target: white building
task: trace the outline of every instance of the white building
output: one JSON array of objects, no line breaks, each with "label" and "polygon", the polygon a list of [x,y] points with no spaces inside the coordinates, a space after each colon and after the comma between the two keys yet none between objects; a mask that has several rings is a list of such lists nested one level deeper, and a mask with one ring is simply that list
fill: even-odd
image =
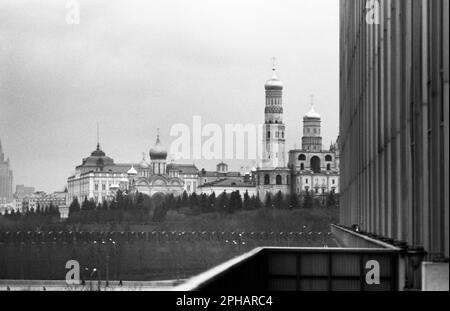
[{"label": "white building", "polygon": [[198,187],[198,192],[202,194],[210,195],[214,192],[216,196],[220,195],[224,192],[228,194],[233,193],[231,192],[239,191],[242,197],[246,191],[250,197],[255,196],[256,198],[257,194],[255,185],[249,182],[245,182],[237,180],[227,178],[225,179],[217,180],[212,182],[206,183]]},{"label": "white building", "polygon": [[116,187],[117,186],[124,191],[128,189],[129,181],[127,172],[133,164],[115,164],[112,158],[108,157],[100,148],[100,144],[97,144],[97,149],[91,153],[91,155],[83,160],[81,165],[77,166],[74,175],[68,178],[68,198],[69,204],[76,197],[81,204],[85,198],[92,199],[96,202],[100,202],[111,199],[115,195]]},{"label": "white building", "polygon": [[303,117],[303,127],[302,148],[297,150],[291,150],[289,153],[289,166],[292,171],[292,190],[297,193],[302,193],[311,191],[315,194],[321,194],[333,192],[339,193],[339,157],[338,143],[331,144],[329,150],[322,149],[321,122],[321,116],[311,106],[311,110]]}]

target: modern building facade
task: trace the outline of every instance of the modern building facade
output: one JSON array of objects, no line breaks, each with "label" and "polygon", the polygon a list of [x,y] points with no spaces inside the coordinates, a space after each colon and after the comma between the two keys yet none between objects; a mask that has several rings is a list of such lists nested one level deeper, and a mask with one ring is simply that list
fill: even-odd
[{"label": "modern building facade", "polygon": [[350,226],[357,223],[365,231],[405,241],[410,245],[424,247],[431,260],[449,256],[449,40],[449,0],[394,0],[376,1],[375,14],[368,17],[366,8],[367,0],[341,0],[340,9],[341,54],[340,101],[340,134],[339,147],[341,154],[341,224]]},{"label": "modern building facade", "polygon": [[9,158],[5,160],[5,155],[3,151],[1,140],[0,141],[0,200],[8,202],[11,202],[13,198],[13,173],[10,166],[10,162]]}]

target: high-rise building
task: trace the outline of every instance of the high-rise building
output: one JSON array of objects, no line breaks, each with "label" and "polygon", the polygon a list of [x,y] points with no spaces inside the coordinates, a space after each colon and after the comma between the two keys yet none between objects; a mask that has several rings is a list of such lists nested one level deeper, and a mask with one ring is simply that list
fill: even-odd
[{"label": "high-rise building", "polygon": [[13,198],[13,173],[10,167],[10,162],[9,158],[5,160],[5,155],[2,148],[2,144],[0,139],[0,201],[5,202],[11,202]]},{"label": "high-rise building", "polygon": [[355,224],[365,231],[405,241],[411,246],[424,247],[430,261],[449,257],[449,50],[449,0],[426,0],[375,1],[374,12],[366,11],[367,1],[343,0],[341,4],[340,105],[341,197],[341,224],[349,226]]}]

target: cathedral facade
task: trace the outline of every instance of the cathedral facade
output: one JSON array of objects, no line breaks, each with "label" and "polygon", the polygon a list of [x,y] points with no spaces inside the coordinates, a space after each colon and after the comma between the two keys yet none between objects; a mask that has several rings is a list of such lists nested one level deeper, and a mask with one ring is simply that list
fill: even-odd
[{"label": "cathedral facade", "polygon": [[185,188],[184,187],[185,182],[179,176],[180,171],[176,165],[167,165],[167,152],[163,145],[162,145],[158,134],[156,142],[153,148],[151,148],[149,153],[150,157],[150,164],[146,163],[144,158],[137,168],[131,167],[128,173],[130,180],[130,191],[135,192],[136,191],[151,196],[158,195],[171,194],[178,196],[182,194]]}]

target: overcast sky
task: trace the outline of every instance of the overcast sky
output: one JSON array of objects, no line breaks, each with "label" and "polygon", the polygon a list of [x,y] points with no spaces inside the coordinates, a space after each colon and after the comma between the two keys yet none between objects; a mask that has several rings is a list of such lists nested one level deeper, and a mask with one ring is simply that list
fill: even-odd
[{"label": "overcast sky", "polygon": [[[287,126],[287,147],[300,146],[302,117],[309,109],[310,94],[315,94],[315,108],[322,116],[322,130],[325,148],[338,136],[339,57],[338,0],[290,0],[274,1],[210,0],[106,1],[80,0],[80,24],[71,26],[66,23],[66,0],[36,1],[2,0],[0,4],[0,135],[5,153],[11,158],[15,184],[25,184],[48,192],[63,189],[67,178],[96,145],[96,122],[100,122],[100,137],[102,149],[117,162],[139,162],[155,141],[156,129],[160,127],[162,141],[168,148],[173,138],[168,134],[172,125],[178,123],[192,124],[192,117],[199,114],[205,123],[262,123],[264,116],[264,83],[271,75],[271,57],[276,56],[278,77],[284,82],[284,119]],[[216,161],[194,161],[199,168],[214,169]],[[241,163],[231,162],[231,168],[238,169]]]}]

